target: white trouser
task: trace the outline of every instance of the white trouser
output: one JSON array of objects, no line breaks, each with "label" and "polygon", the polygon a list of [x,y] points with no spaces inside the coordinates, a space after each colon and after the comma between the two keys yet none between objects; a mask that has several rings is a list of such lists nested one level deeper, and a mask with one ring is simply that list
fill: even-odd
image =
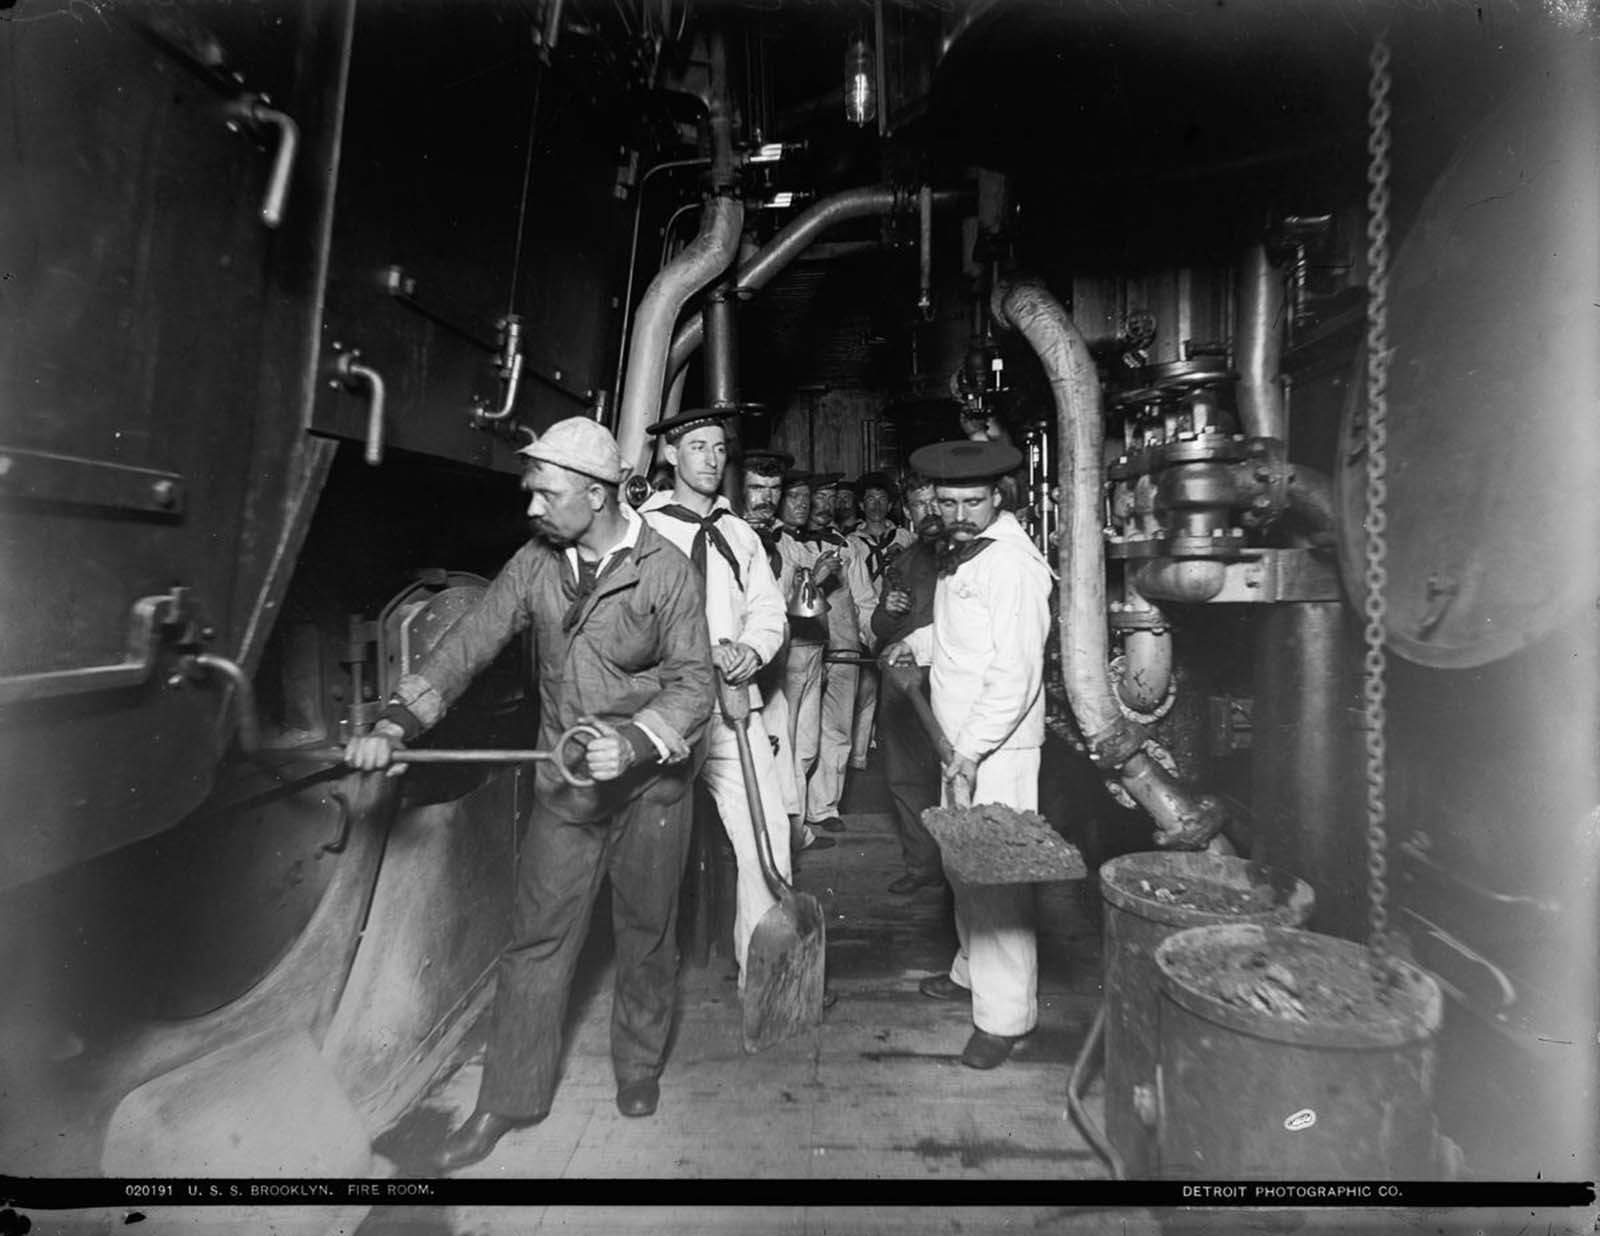
[{"label": "white trouser", "polygon": [[856,696],[854,724],[850,755],[850,762],[853,767],[864,768],[868,762],[875,720],[879,686],[879,671],[873,668],[861,667],[858,672],[859,676]]},{"label": "white trouser", "polygon": [[769,737],[769,747],[776,739],[777,777],[785,812],[788,816],[798,816],[802,810],[796,778],[794,754],[787,697],[780,682],[766,691],[760,714]]},{"label": "white trouser", "polygon": [[817,763],[808,783],[806,821],[814,823],[838,816],[849,758],[855,706],[857,667],[853,664],[824,664]]},{"label": "white trouser", "polygon": [[805,817],[808,779],[818,759],[822,691],[823,645],[796,643],[789,646],[783,690],[787,702],[790,746],[793,757],[797,794],[797,814]]},{"label": "white trouser", "polygon": [[[763,915],[776,903],[764,879],[756,849],[756,839],[734,730],[719,717],[713,719],[708,755],[702,773],[733,848],[737,864],[737,884],[734,941],[741,990],[750,938]],[[760,713],[753,712],[749,718],[749,738],[766,826],[778,872],[788,881],[791,871],[789,828],[778,786],[777,766]]]},{"label": "white trouser", "polygon": [[[1037,980],[1038,976],[1034,885],[967,885],[946,869],[952,887],[959,948],[949,970],[952,981],[973,991],[973,1022],[978,1029],[995,1035],[1016,1036],[1030,1032],[1037,1024]],[[998,803],[1020,810],[1037,810],[1040,748],[995,751],[978,765],[973,804]],[[948,805],[948,785],[943,800]]]}]

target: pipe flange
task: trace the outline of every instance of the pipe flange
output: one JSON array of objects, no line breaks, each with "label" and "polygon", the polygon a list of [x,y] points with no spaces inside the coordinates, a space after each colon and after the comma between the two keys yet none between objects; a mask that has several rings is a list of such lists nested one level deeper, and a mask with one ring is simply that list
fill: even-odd
[{"label": "pipe flange", "polygon": [[1225,356],[1201,356],[1186,360],[1147,366],[1139,372],[1143,382],[1165,394],[1181,394],[1211,386],[1237,381],[1238,374],[1231,369]]},{"label": "pipe flange", "polygon": [[1160,610],[1154,607],[1130,607],[1126,603],[1113,601],[1108,606],[1109,628],[1115,631],[1145,631],[1161,633],[1171,629],[1172,624]]},{"label": "pipe flange", "polygon": [[1246,538],[1245,529],[1231,527],[1224,529],[1217,529],[1208,537],[1178,535],[1164,538],[1157,543],[1158,553],[1177,558],[1220,560],[1232,561],[1244,557]]},{"label": "pipe flange", "polygon": [[1122,717],[1098,733],[1086,738],[1089,757],[1095,766],[1103,770],[1118,770],[1143,748],[1149,737],[1143,726],[1128,718]]},{"label": "pipe flange", "polygon": [[1137,534],[1127,535],[1109,534],[1106,539],[1105,553],[1108,558],[1119,559],[1138,559],[1164,556],[1167,552],[1164,547],[1166,539],[1164,534],[1147,535]]},{"label": "pipe flange", "polygon": [[1181,434],[1176,440],[1151,451],[1153,467],[1164,467],[1203,462],[1240,462],[1249,456],[1248,446],[1242,437],[1218,431]]}]

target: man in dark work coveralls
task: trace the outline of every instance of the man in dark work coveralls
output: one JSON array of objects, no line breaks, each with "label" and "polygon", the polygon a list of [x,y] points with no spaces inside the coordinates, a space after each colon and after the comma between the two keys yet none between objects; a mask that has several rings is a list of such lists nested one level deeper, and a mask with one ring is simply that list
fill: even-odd
[{"label": "man in dark work coveralls", "polygon": [[573,972],[602,877],[610,876],[617,964],[610,1035],[619,1109],[626,1116],[653,1114],[676,996],[678,892],[686,861],[697,747],[715,702],[702,584],[690,561],[617,499],[625,470],[614,438],[593,420],[569,418],[522,451],[530,460],[523,481],[535,534],[414,674],[405,675],[372,734],[351,741],[346,760],[359,769],[390,766],[394,745],[430,728],[513,637],[532,628],[541,700],[541,748],[552,749],[560,732],[584,720],[599,728],[583,759],[597,785],[580,790],[565,783],[549,762],[538,765],[535,800],[519,854],[512,940],[502,956],[481,1089],[474,1114],[446,1139],[434,1166],[452,1171],[487,1157],[505,1131],[544,1119],[554,1095],[562,1024]]}]

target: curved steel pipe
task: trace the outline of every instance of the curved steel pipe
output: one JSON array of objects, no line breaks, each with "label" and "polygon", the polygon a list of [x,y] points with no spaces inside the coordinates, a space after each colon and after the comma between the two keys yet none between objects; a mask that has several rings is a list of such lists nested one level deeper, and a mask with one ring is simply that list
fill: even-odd
[{"label": "curved steel pipe", "polygon": [[659,415],[672,328],[686,301],[723,271],[735,255],[745,213],[741,201],[721,195],[708,200],[703,211],[700,231],[690,245],[657,274],[641,301],[635,319],[617,431],[622,460],[636,468],[647,468],[646,429]]},{"label": "curved steel pipe", "polygon": [[1060,619],[1061,656],[1068,698],[1096,765],[1117,772],[1131,796],[1149,812],[1157,827],[1158,845],[1203,848],[1219,831],[1225,819],[1219,799],[1189,794],[1144,753],[1144,730],[1123,716],[1110,680],[1106,618],[1105,564],[1101,504],[1104,432],[1101,393],[1096,367],[1082,335],[1059,302],[1038,279],[1022,278],[997,283],[991,297],[991,312],[999,324],[1018,330],[1038,355],[1049,381],[1057,412],[1058,458],[1065,503],[1061,535],[1064,572]]},{"label": "curved steel pipe", "polygon": [[[737,270],[736,291],[746,296],[766,286],[822,233],[850,220],[886,215],[911,208],[916,198],[890,186],[872,186],[850,189],[821,200],[800,214]],[[667,371],[670,376],[682,368],[704,341],[704,323],[698,316],[682,325],[673,337]],[[940,190],[931,195],[935,210],[970,201],[972,196],[964,190]]]}]

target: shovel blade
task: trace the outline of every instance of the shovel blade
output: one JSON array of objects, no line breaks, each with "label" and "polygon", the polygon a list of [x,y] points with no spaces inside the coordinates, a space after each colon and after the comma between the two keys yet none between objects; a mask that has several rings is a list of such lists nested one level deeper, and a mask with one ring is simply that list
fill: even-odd
[{"label": "shovel blade", "polygon": [[755,1052],[821,1024],[825,970],[825,924],[817,898],[805,893],[786,893],[759,921],[751,937],[746,959],[743,1001],[745,1051]]}]

